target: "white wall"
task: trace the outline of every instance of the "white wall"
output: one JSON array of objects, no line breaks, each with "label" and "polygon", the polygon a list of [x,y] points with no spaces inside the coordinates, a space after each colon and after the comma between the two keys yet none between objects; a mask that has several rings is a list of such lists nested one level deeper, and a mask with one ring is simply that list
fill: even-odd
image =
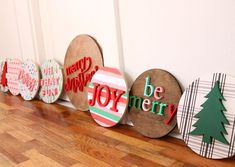
[{"label": "white wall", "polygon": [[141,73],[146,70],[152,68],[162,68],[169,71],[174,74],[181,83],[185,87],[195,79],[206,72],[226,72],[235,76],[235,70],[234,66],[235,58],[235,0],[146,0],[120,0],[119,4],[122,36],[123,42],[125,71],[134,79]]}]

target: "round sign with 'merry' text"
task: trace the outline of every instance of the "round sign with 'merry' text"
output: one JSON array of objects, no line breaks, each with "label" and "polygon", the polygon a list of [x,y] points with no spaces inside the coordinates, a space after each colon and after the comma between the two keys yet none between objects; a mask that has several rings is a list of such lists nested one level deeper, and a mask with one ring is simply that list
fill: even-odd
[{"label": "round sign with 'merry' text", "polygon": [[88,85],[96,71],[100,68],[99,67],[103,66],[103,59],[102,54],[100,48],[98,44],[91,36],[85,35],[79,35],[73,39],[68,48],[66,54],[64,61],[64,67],[63,71],[64,75],[64,89],[70,100],[73,105],[78,109],[82,111],[87,111],[88,109],[87,94]]}]

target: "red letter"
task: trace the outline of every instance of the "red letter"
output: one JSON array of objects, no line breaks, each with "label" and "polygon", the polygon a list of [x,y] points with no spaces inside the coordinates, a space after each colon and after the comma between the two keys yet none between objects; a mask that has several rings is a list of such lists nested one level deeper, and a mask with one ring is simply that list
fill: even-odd
[{"label": "red letter", "polygon": [[[117,107],[117,103],[122,95],[125,93],[124,91],[115,89],[114,88],[110,88],[111,92],[111,99],[113,100],[113,104],[111,108],[110,109],[115,112],[118,112]],[[118,94],[116,97],[116,93],[118,92]]]},{"label": "red letter", "polygon": [[[110,100],[110,92],[109,87],[105,85],[101,85],[98,90],[97,97],[97,101],[99,105],[103,107],[107,106]],[[105,94],[104,92],[102,93],[106,99],[105,100],[103,104],[101,102],[101,93],[104,88],[106,90]]]},{"label": "red letter", "polygon": [[173,104],[169,104],[168,106],[168,110],[169,116],[170,116],[168,120],[167,119],[165,123],[166,123],[168,126],[176,114],[177,110],[177,107],[173,107],[175,106]]},{"label": "red letter", "polygon": [[93,91],[94,89],[93,93],[93,97],[91,100],[90,98],[88,102],[90,106],[94,106],[95,104],[97,92],[97,87],[100,85],[96,83],[93,83],[94,86]]}]

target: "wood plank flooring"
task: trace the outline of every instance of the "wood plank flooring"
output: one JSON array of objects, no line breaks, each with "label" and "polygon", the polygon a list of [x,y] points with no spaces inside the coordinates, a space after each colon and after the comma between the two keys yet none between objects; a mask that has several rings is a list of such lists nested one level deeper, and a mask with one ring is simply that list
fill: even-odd
[{"label": "wood plank flooring", "polygon": [[168,166],[172,167],[189,166],[216,166],[220,167],[231,166],[235,167],[235,157],[229,159],[219,160],[211,160],[200,157],[188,148],[181,140],[170,137],[166,137],[159,139],[150,139],[142,136],[133,130],[131,126],[121,125],[111,128],[104,128],[96,124],[91,117],[88,112],[84,112],[76,111],[70,108],[56,104],[46,104],[38,100],[30,101],[23,101],[21,97],[12,96],[8,94],[0,93],[0,167],[7,167],[17,166],[22,167],[111,167],[122,166],[137,167]]}]

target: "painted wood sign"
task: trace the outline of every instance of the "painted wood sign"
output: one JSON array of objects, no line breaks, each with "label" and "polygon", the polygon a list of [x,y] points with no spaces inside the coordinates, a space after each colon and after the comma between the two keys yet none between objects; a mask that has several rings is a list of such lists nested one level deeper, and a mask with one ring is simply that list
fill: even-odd
[{"label": "painted wood sign", "polygon": [[91,37],[87,35],[80,35],[73,39],[73,40],[70,44],[67,51],[64,62],[64,71],[63,69],[64,77],[64,89],[66,92],[72,104],[78,109],[82,111],[87,111],[88,109],[87,94],[88,85],[96,71],[100,68],[99,67],[103,66],[103,61],[101,51],[98,45],[95,40]]},{"label": "painted wood sign", "polygon": [[19,87],[19,82],[18,80],[20,72],[22,69],[22,62],[18,59],[9,59],[7,64],[7,81],[9,82],[7,82],[9,90],[10,91],[12,95],[19,95],[20,92]]},{"label": "painted wood sign", "polygon": [[46,103],[54,103],[60,96],[63,90],[63,80],[62,67],[54,60],[48,60],[41,65],[41,76],[40,85],[41,87],[39,93],[40,98]]},{"label": "painted wood sign", "polygon": [[34,62],[30,60],[27,60],[22,62],[22,69],[20,72],[19,77],[20,93],[23,99],[26,100],[30,100],[34,99],[34,98],[37,94],[39,87],[39,71],[38,67]]},{"label": "painted wood sign", "polygon": [[0,67],[0,75],[1,73],[0,77],[1,75],[0,86],[0,90],[3,92],[7,92],[8,91],[7,76],[6,78],[7,70],[7,60],[6,62],[5,60],[1,62]]},{"label": "painted wood sign", "polygon": [[235,104],[235,78],[225,74],[221,73],[214,73],[214,74],[202,76],[190,84],[188,88],[186,88],[180,100],[178,109],[177,118],[178,127],[186,144],[195,152],[200,155],[207,158],[215,159],[219,159],[231,157],[235,155],[235,112],[234,108]]},{"label": "painted wood sign", "polygon": [[133,124],[135,129],[143,135],[149,137],[154,138],[158,138],[166,135],[173,130],[176,125],[176,117],[177,107],[179,100],[181,96],[181,89],[176,79],[168,72],[163,70],[157,69],[153,69],[147,71],[143,73],[136,79],[131,88],[129,99],[129,112],[128,117]]},{"label": "painted wood sign", "polygon": [[127,105],[128,105],[128,95],[127,86],[124,77],[121,72],[117,69],[105,67],[101,67],[95,74],[92,79],[89,85],[88,94],[88,99],[89,109],[92,116],[95,121],[100,125],[106,127],[111,127],[119,123],[121,119],[122,119],[125,113]]}]

